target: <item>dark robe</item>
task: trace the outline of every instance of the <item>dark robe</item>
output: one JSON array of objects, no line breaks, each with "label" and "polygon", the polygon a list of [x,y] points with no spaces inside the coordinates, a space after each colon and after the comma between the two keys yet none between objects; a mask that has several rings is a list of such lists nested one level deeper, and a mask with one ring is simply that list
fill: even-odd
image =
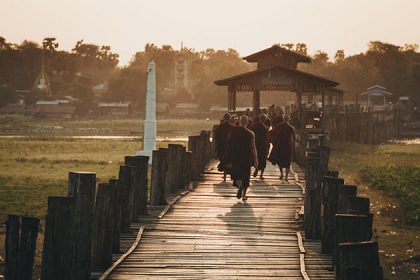
[{"label": "dark robe", "polygon": [[249,130],[243,127],[234,127],[230,138],[229,145],[230,146],[227,161],[231,164],[231,168],[230,172],[233,180],[242,180],[242,184],[244,187],[248,187],[250,178],[251,166],[253,162],[253,153],[251,148],[254,137],[253,133]]},{"label": "dark robe", "polygon": [[280,123],[273,128],[270,132],[270,141],[273,146],[269,157],[269,161],[278,166],[284,168],[290,168],[293,145],[292,136],[295,140],[295,132],[294,127],[286,123]]},{"label": "dark robe", "polygon": [[217,155],[220,161],[219,168],[218,166],[219,171],[224,171],[225,169],[225,161],[226,153],[228,149],[228,146],[229,140],[232,130],[235,127],[229,122],[223,122],[223,123],[216,127],[214,131],[215,133],[215,137],[216,149]]},{"label": "dark robe", "polygon": [[268,155],[269,149],[269,143],[268,134],[269,130],[268,127],[261,123],[255,123],[251,128],[255,135],[256,151],[257,149],[258,161],[259,165],[258,166],[258,170],[261,170],[266,168],[266,160]]}]

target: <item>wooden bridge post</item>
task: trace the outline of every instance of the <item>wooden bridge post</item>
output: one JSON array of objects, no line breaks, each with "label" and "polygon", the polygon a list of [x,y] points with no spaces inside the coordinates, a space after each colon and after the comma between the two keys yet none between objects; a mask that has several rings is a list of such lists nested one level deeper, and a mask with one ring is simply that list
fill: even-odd
[{"label": "wooden bridge post", "polygon": [[366,241],[370,241],[372,237],[372,230],[373,216],[372,214],[366,215],[339,214],[336,214],[335,229],[335,233],[333,253],[333,260],[334,264],[338,264],[338,247],[340,243],[355,242]]},{"label": "wooden bridge post", "polygon": [[378,243],[373,241],[368,241],[364,242],[341,243],[338,248],[339,258],[336,268],[336,280],[352,280],[356,279],[365,280],[383,280],[383,272],[380,266],[378,251]]},{"label": "wooden bridge post", "polygon": [[161,148],[157,151],[153,151],[152,158],[153,156],[152,165],[151,190],[151,198],[150,205],[153,206],[166,205],[166,192],[167,172],[168,164],[167,160],[168,156],[168,149],[164,148]]},{"label": "wooden bridge post", "polygon": [[320,217],[321,205],[321,192],[319,182],[318,173],[319,166],[320,164],[319,155],[315,153],[311,153],[309,157],[307,158],[306,163],[307,178],[306,179],[306,194],[304,204],[305,213],[304,216],[304,222],[305,236],[310,239],[321,239],[321,221]]},{"label": "wooden bridge post", "polygon": [[348,214],[352,214],[367,215],[370,213],[370,199],[367,197],[355,197],[350,196],[346,198],[344,203],[339,203],[338,213]]},{"label": "wooden bridge post", "polygon": [[179,164],[182,159],[182,153],[180,153],[180,149],[182,146],[178,144],[169,144],[168,147],[168,153],[167,160],[168,166],[167,170],[166,183],[168,192],[166,193],[171,193],[176,192],[178,187],[179,187],[179,179],[180,171]]},{"label": "wooden bridge post", "polygon": [[147,179],[148,172],[148,168],[149,156],[125,156],[125,164],[131,166],[135,166],[135,175],[133,188],[133,219],[137,221],[138,215],[147,215],[147,202],[148,198],[147,193],[147,189],[148,177]]},{"label": "wooden bridge post", "polygon": [[192,156],[192,152],[186,151],[185,153],[184,172],[185,170],[186,180],[186,184],[189,184],[192,180],[193,182],[193,167]]},{"label": "wooden bridge post", "polygon": [[112,264],[112,257],[114,224],[113,207],[115,202],[113,200],[113,186],[107,183],[99,184],[97,192],[94,212],[93,227],[92,254],[92,268],[97,269],[104,269],[108,267]]},{"label": "wooden bridge post", "polygon": [[199,148],[200,136],[189,136],[188,145],[188,150],[192,152],[192,166],[193,164],[192,170],[193,174],[193,178],[197,178],[200,175],[201,171],[201,166],[200,168],[201,160],[201,154]]},{"label": "wooden bridge post", "polygon": [[15,215],[9,215],[6,224],[6,238],[5,242],[6,264],[6,279],[11,280],[18,280],[18,263],[19,241],[19,236],[20,224],[19,217]]},{"label": "wooden bridge post", "polygon": [[321,221],[322,233],[322,237],[321,250],[323,254],[332,253],[333,250],[334,240],[333,238],[335,229],[334,224],[338,206],[338,194],[340,185],[344,185],[344,180],[336,177],[324,176],[323,181],[322,192]]},{"label": "wooden bridge post", "polygon": [[87,172],[69,172],[68,177],[69,178],[68,185],[68,195],[75,198],[75,226],[74,243],[75,253],[74,258],[75,271],[74,273],[75,279],[80,279],[82,280],[89,279],[90,275],[91,257],[92,227],[96,183],[96,174]]},{"label": "wooden bridge post", "polygon": [[187,165],[187,152],[185,147],[183,146],[182,145],[181,156],[182,154],[182,159],[179,163],[180,173],[180,187],[182,188],[186,188],[188,183],[189,183],[189,177],[188,173],[189,171]]},{"label": "wooden bridge post", "polygon": [[112,246],[112,252],[115,253],[120,253],[120,241],[121,219],[121,192],[122,188],[119,185],[119,180],[117,179],[111,179],[110,178],[109,183],[112,187],[112,197],[113,205],[111,205],[112,210],[114,214],[112,214],[114,218],[112,226],[113,228],[113,232],[112,237],[113,235]]},{"label": "wooden bridge post", "polygon": [[121,198],[121,232],[130,232],[131,228],[131,222],[133,219],[133,186],[135,171],[135,167],[125,165],[121,165],[119,172],[119,181],[118,185],[121,189],[120,193],[121,195],[120,200]]},{"label": "wooden bridge post", "polygon": [[76,251],[74,237],[76,220],[76,202],[74,197],[56,197],[50,196],[48,199],[48,207],[46,219],[41,270],[41,280],[54,280],[59,279],[68,280],[72,280],[83,279],[81,278],[77,278],[75,269]]},{"label": "wooden bridge post", "polygon": [[22,280],[32,280],[32,276],[33,268],[36,246],[36,242],[38,233],[39,223],[39,219],[32,217],[21,217],[21,225],[19,245],[17,273],[18,276],[17,279]]}]

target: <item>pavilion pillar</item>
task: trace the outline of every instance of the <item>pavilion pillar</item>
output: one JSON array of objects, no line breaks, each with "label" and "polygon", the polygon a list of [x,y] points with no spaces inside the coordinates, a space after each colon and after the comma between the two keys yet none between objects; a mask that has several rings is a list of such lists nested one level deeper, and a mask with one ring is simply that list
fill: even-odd
[{"label": "pavilion pillar", "polygon": [[334,96],[330,95],[328,97],[328,105],[332,105],[333,101],[333,97]]},{"label": "pavilion pillar", "polygon": [[236,91],[233,87],[229,87],[228,90],[228,112],[236,111]]},{"label": "pavilion pillar", "polygon": [[253,93],[253,113],[254,117],[259,115],[260,109],[260,90],[254,90]]},{"label": "pavilion pillar", "polygon": [[301,127],[302,123],[301,125],[302,117],[302,91],[298,90],[296,93],[297,97],[297,108],[298,114],[299,126]]},{"label": "pavilion pillar", "polygon": [[307,98],[308,102],[307,100],[308,105],[313,104],[313,95],[312,94],[308,94],[308,100]]},{"label": "pavilion pillar", "polygon": [[322,105],[321,103],[322,108],[321,111],[322,112],[321,115],[321,127],[324,127],[325,110],[325,90],[322,86],[321,91],[322,100],[321,98]]},{"label": "pavilion pillar", "polygon": [[229,90],[228,93],[228,112],[231,112],[232,110],[232,106],[233,108],[232,103],[232,93],[234,93]]}]

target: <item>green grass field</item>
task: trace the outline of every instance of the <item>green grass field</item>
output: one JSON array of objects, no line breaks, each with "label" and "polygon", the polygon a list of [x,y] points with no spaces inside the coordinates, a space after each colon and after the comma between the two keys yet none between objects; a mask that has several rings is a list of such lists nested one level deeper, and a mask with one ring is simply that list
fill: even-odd
[{"label": "green grass field", "polygon": [[[132,117],[125,117],[106,116],[90,119],[79,118],[66,120],[67,119],[58,119],[36,118],[28,116],[10,115],[0,115],[0,134],[26,135],[33,136],[54,136],[75,135],[124,135],[143,136],[143,119]],[[158,136],[163,137],[187,136],[200,130],[208,130],[212,129],[213,125],[218,123],[218,120],[195,119],[163,119],[157,121],[158,132]]]},{"label": "green grass field", "polygon": [[370,198],[372,212],[374,213],[374,239],[379,242],[381,260],[384,267],[386,279],[420,279],[420,226],[419,222],[420,200],[420,145],[388,144],[376,146],[371,145],[349,144],[338,145],[333,149],[329,169],[340,170],[340,177],[344,178],[346,183],[358,185],[359,195],[366,196]]}]

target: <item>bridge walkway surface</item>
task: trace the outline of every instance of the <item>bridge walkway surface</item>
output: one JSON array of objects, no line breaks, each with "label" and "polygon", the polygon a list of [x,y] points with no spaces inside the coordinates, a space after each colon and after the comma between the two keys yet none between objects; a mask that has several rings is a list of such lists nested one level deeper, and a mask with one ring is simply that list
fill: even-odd
[{"label": "bridge walkway surface", "polygon": [[212,161],[188,193],[184,192],[179,195],[164,209],[159,209],[158,214],[140,217],[140,222],[132,224],[133,229],[138,230],[137,240],[124,258],[120,258],[108,272],[106,279],[261,279],[334,279],[330,256],[320,254],[320,242],[306,240],[301,228],[304,196],[304,175],[297,165],[293,165],[294,172],[289,175],[289,181],[279,180],[279,171],[268,163],[264,181],[251,177],[251,185],[248,191],[248,199],[245,203],[236,198],[236,189],[229,180],[225,183],[222,179],[222,174],[215,169],[217,162]]}]

